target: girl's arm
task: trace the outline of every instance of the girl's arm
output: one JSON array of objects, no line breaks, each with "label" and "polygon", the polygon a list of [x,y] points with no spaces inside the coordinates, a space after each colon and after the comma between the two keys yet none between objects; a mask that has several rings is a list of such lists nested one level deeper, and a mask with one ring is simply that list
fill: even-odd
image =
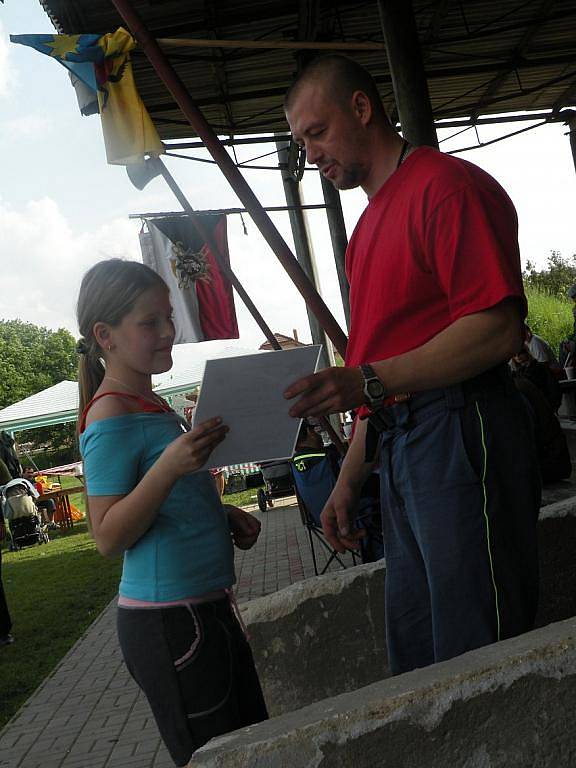
[{"label": "girl's arm", "polygon": [[183,475],[199,470],[206,462],[211,452],[224,438],[228,428],[222,425],[219,417],[202,423],[191,431],[183,434],[171,443],[129,494],[116,496],[88,496],[88,509],[93,535],[99,552],[107,557],[116,557],[131,547],[145,534],[155,520],[160,507],[167,497],[176,481]]},{"label": "girl's arm", "polygon": [[235,546],[240,549],[246,550],[251,548],[256,542],[260,534],[261,524],[259,520],[255,517],[241,508],[228,504],[223,504],[224,508],[227,514],[229,526]]}]

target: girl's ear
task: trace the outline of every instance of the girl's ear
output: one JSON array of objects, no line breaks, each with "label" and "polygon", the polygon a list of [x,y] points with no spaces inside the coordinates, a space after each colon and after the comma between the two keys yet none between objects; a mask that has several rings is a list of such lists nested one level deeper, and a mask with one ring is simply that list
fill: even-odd
[{"label": "girl's ear", "polygon": [[93,334],[99,347],[103,350],[107,350],[110,345],[110,329],[109,325],[103,322],[97,322],[93,328]]}]

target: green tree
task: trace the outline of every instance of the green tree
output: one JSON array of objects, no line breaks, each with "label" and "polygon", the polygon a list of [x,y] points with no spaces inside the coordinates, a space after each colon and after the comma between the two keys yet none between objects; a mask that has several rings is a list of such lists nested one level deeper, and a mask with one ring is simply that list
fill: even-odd
[{"label": "green tree", "polygon": [[525,285],[538,290],[560,298],[566,298],[568,289],[576,283],[576,253],[569,257],[563,257],[559,251],[551,251],[548,259],[546,268],[542,270],[537,270],[534,264],[529,261],[523,274]]},{"label": "green tree", "polygon": [[65,328],[54,331],[18,320],[0,320],[0,369],[2,373],[0,380],[0,409],[64,380],[75,380],[77,375],[77,360],[74,337]]}]

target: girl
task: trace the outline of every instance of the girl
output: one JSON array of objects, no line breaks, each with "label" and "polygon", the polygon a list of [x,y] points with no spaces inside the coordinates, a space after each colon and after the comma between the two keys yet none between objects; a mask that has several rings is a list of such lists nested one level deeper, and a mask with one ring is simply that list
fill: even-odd
[{"label": "girl", "polygon": [[97,547],[104,556],[124,555],[118,605],[118,634],[123,656],[130,672],[147,697],[163,739],[177,767],[187,765],[193,752],[213,736],[266,719],[267,715],[251,652],[232,610],[228,593],[234,581],[232,539],[241,549],[253,546],[261,528],[257,520],[236,507],[223,508],[209,471],[200,471],[214,447],[224,439],[227,429],[217,417],[192,429],[152,390],[151,375],[171,369],[174,328],[168,290],[162,278],[141,263],[113,259],[96,264],[82,279],[77,310],[79,329],[80,443],[86,481],[89,518]]}]

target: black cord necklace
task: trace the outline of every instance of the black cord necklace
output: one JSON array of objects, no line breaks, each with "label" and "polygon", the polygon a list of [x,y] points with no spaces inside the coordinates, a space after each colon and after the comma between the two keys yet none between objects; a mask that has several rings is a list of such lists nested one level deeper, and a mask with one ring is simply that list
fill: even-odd
[{"label": "black cord necklace", "polygon": [[409,142],[405,139],[403,139],[403,142],[401,151],[398,160],[396,168],[396,170],[398,169],[406,157],[408,151],[410,146]]}]

